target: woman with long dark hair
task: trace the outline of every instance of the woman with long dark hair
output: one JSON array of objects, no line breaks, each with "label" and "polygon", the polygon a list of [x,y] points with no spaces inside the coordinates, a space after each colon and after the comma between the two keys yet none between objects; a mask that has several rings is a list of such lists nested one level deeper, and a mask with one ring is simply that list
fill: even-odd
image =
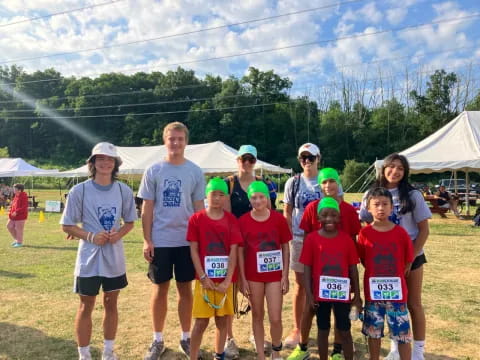
[{"label": "woman with long dark hair", "polygon": [[[394,153],[387,156],[372,188],[384,187],[388,189],[392,195],[394,205],[390,220],[404,228],[412,239],[414,247],[415,260],[412,264],[411,271],[407,278],[408,296],[407,303],[411,315],[414,343],[412,354],[412,360],[423,360],[426,328],[426,320],[421,298],[423,277],[423,265],[427,262],[423,249],[429,234],[429,226],[428,221],[431,217],[431,212],[420,191],[416,190],[408,181],[410,167],[406,156]],[[360,212],[360,220],[368,222],[372,222],[372,217],[367,209],[365,201],[362,201],[362,206]],[[391,351],[385,359],[390,360],[399,359],[398,344],[391,341]],[[363,198],[366,199],[367,192]]]}]

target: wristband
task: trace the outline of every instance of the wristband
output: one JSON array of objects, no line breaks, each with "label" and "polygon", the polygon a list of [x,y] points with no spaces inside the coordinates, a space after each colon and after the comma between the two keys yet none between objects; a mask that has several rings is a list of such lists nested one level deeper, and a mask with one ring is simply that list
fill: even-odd
[{"label": "wristband", "polygon": [[92,232],[91,235],[92,233],[91,237],[91,241],[89,242],[94,243],[94,238],[96,235],[96,233]]},{"label": "wristband", "polygon": [[86,241],[89,242],[91,242],[90,238],[91,234],[91,232],[88,232],[86,237]]},{"label": "wristband", "polygon": [[204,280],[207,276],[205,273],[203,275],[199,277],[200,281]]}]

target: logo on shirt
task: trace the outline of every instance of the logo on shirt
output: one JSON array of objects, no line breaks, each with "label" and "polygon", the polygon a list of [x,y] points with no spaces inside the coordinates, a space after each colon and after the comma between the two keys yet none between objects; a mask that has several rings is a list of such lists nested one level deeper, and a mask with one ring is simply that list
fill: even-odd
[{"label": "logo on shirt", "polygon": [[278,249],[278,246],[276,241],[274,240],[279,237],[276,230],[272,230],[272,233],[262,232],[257,233],[258,244],[258,249],[261,251],[269,251]]},{"label": "logo on shirt", "polygon": [[302,204],[303,208],[306,208],[309,203],[316,200],[320,198],[321,196],[320,192],[314,192],[316,193],[308,192],[302,192],[300,195],[300,203]]},{"label": "logo on shirt", "polygon": [[342,262],[342,255],[340,254],[335,254],[323,252],[320,254],[321,260],[324,265],[321,271],[322,276],[323,275],[332,276],[341,276],[343,275],[342,266],[340,265]]},{"label": "logo on shirt", "polygon": [[115,220],[117,211],[116,207],[104,206],[99,206],[97,209],[97,214],[99,221],[103,227],[105,231],[110,231],[113,227],[115,223]]},{"label": "logo on shirt", "polygon": [[163,202],[163,207],[180,207],[181,199],[181,180],[177,179],[167,179],[164,181]]},{"label": "logo on shirt", "polygon": [[206,238],[208,243],[207,246],[206,254],[210,256],[219,255],[228,255],[224,244],[225,239],[226,235],[224,232],[219,232],[219,233],[211,231],[207,231],[206,234]]},{"label": "logo on shirt", "polygon": [[395,243],[386,244],[382,244],[378,243],[374,243],[374,252],[375,254],[373,258],[373,269],[375,276],[391,276],[396,274],[396,259],[394,254],[397,252],[397,247]]}]

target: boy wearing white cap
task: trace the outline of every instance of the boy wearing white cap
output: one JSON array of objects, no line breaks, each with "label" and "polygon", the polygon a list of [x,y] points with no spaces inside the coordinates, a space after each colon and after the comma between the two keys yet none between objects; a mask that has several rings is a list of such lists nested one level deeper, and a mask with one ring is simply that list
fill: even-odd
[{"label": "boy wearing white cap", "polygon": [[[80,302],[75,321],[75,328],[80,360],[91,360],[91,355],[89,346],[92,329],[92,314],[100,287],[103,289],[104,319],[103,325],[104,333],[104,349],[101,360],[113,360],[118,359],[113,350],[118,321],[117,301],[120,290],[127,286],[125,259],[122,238],[132,230],[136,216],[135,204],[132,190],[126,185],[116,180],[122,160],[118,155],[115,146],[109,143],[103,142],[96,145],[87,161],[90,179],[73,187],[69,193],[64,213],[60,221],[63,231],[67,233],[70,239],[80,238],[75,268],[74,292],[79,294]],[[119,222],[123,218],[123,225]],[[81,227],[76,224],[82,223]]]}]

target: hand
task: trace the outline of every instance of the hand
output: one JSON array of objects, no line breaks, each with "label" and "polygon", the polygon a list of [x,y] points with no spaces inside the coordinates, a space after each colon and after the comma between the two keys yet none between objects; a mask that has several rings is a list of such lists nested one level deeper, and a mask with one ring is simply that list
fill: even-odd
[{"label": "hand", "polygon": [[359,312],[361,312],[363,308],[363,304],[362,300],[360,296],[354,296],[352,300],[352,306],[356,306]]},{"label": "hand", "polygon": [[404,273],[405,277],[405,278],[409,278],[408,277],[410,274],[412,263],[407,263],[405,267]]},{"label": "hand", "polygon": [[17,212],[15,210],[13,213],[12,211],[12,216],[15,217],[17,216]]},{"label": "hand", "polygon": [[306,299],[306,303],[308,307],[314,310],[318,307],[318,305],[314,300],[312,295],[307,295]]},{"label": "hand", "polygon": [[281,282],[282,294],[284,295],[288,293],[289,289],[289,282],[288,275],[284,276],[282,276]]},{"label": "hand", "polygon": [[143,255],[146,261],[150,263],[153,261],[154,253],[154,247],[152,242],[150,242],[144,241],[143,250]]},{"label": "hand", "polygon": [[216,290],[216,288],[215,284],[210,278],[206,277],[202,280],[200,280],[203,288],[209,290]]},{"label": "hand", "polygon": [[220,293],[224,294],[227,293],[228,289],[230,285],[230,281],[224,280],[224,281],[217,285],[215,290]]},{"label": "hand", "polygon": [[109,236],[107,232],[103,231],[95,234],[94,235],[92,242],[97,245],[101,246],[105,245],[108,241],[109,240]]},{"label": "hand", "polygon": [[249,298],[249,297],[251,293],[249,286],[249,284],[247,280],[245,278],[242,282],[241,292],[245,297]]},{"label": "hand", "polygon": [[112,244],[116,243],[117,242],[121,239],[120,233],[115,230],[110,230],[108,234],[109,235],[109,239],[108,242]]}]

